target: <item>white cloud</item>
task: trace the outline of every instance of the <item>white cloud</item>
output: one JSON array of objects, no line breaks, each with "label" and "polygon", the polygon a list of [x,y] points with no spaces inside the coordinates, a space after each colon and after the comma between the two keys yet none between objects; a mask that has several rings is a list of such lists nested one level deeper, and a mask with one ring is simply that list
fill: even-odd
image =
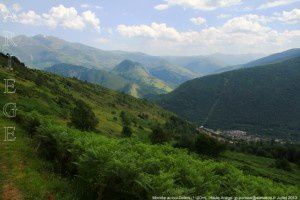
[{"label": "white cloud", "polygon": [[250,14],[249,15],[239,16],[241,17],[236,17],[227,21],[223,26],[223,29],[227,31],[228,32],[243,32],[248,33],[252,32],[253,33],[257,32],[266,31],[270,29],[262,25],[270,21],[269,20],[269,19],[263,16],[262,16]]},{"label": "white cloud", "polygon": [[[117,30],[120,35],[130,38],[137,37],[143,38],[143,46],[146,45],[148,49],[146,49],[147,52],[156,54],[160,53],[167,54],[171,54],[175,52],[175,54],[196,54],[206,53],[221,52],[250,53],[272,52],[276,50],[280,51],[288,48],[292,48],[300,45],[300,30],[292,31],[277,31],[267,26],[271,19],[263,16],[255,15],[244,15],[227,20],[223,25],[216,27],[208,27],[199,31],[189,31],[181,32],[172,27],[170,27],[165,24],[152,23],[151,25],[140,25],[130,26],[122,25],[118,26]],[[144,47],[136,47],[140,49]],[[153,48],[153,52],[149,51]]]},{"label": "white cloud", "polygon": [[168,7],[176,6],[180,6],[186,8],[190,8],[198,10],[214,10],[218,8],[227,7],[233,6],[241,3],[242,0],[198,0],[165,0],[165,3],[161,4],[158,5],[154,7],[157,10],[164,10],[170,8]]},{"label": "white cloud", "polygon": [[95,30],[100,31],[100,21],[95,14],[96,13],[94,13],[90,11],[86,11],[82,13],[82,17],[84,21],[88,24],[89,24],[93,27],[94,27]]},{"label": "white cloud", "polygon": [[191,18],[190,21],[195,24],[197,25],[201,25],[206,24],[206,19],[201,17],[196,17],[198,18]]},{"label": "white cloud", "polygon": [[156,39],[160,39],[177,40],[181,40],[181,36],[179,32],[176,29],[169,27],[165,24],[164,23],[160,24],[153,22],[150,26],[146,25],[128,26],[124,25],[120,25],[117,27],[117,31],[122,35],[130,38],[135,37],[146,37]]},{"label": "white cloud", "polygon": [[229,18],[231,16],[228,14],[221,14],[217,16],[218,19],[222,19]]},{"label": "white cloud", "polygon": [[73,7],[68,8],[63,6],[64,5],[60,5],[57,7],[52,7],[49,11],[48,13],[44,13],[43,16],[47,24],[52,27],[61,26],[68,29],[81,30],[85,27],[85,24],[81,16],[79,14],[78,16],[77,10]]},{"label": "white cloud", "polygon": [[30,25],[41,25],[43,22],[43,20],[41,16],[37,14],[33,11],[32,10],[30,11],[21,13],[19,16],[19,23]]},{"label": "white cloud", "polygon": [[103,7],[98,5],[92,5],[92,6],[89,4],[81,4],[80,7],[83,8],[92,8],[99,9],[103,9]]},{"label": "white cloud", "polygon": [[276,15],[278,16],[278,20],[279,20],[285,23],[293,24],[300,23],[300,9],[294,9],[290,11],[284,11],[281,13],[277,13]]},{"label": "white cloud", "polygon": [[266,9],[274,7],[282,6],[290,4],[297,2],[299,2],[299,0],[268,0],[267,2],[259,6],[258,9]]},{"label": "white cloud", "polygon": [[[64,5],[60,5],[56,7],[52,7],[47,13],[38,14],[31,10],[26,12],[19,13],[12,13],[15,19],[9,21],[17,22],[22,24],[31,25],[45,25],[54,28],[59,26],[68,29],[78,30],[82,30],[88,27],[95,29],[96,31],[100,31],[100,21],[98,17],[92,11],[88,10],[80,14],[74,7],[65,7]],[[7,8],[4,4],[0,4],[0,18],[7,21],[7,20],[11,14]]]}]

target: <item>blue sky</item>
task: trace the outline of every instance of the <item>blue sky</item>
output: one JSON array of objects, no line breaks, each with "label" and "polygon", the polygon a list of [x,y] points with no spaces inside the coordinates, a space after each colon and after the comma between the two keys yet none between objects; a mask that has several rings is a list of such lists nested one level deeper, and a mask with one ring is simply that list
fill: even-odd
[{"label": "blue sky", "polygon": [[217,52],[231,54],[258,53],[273,53],[292,48],[300,47],[300,0],[150,0],[92,0],[88,1],[78,0],[55,1],[21,0],[0,0],[0,23],[2,35],[8,32],[12,32],[16,35],[22,34],[30,36],[38,34],[52,35],[69,41],[82,43],[106,50],[116,50],[139,51],[154,55],[203,55]]}]

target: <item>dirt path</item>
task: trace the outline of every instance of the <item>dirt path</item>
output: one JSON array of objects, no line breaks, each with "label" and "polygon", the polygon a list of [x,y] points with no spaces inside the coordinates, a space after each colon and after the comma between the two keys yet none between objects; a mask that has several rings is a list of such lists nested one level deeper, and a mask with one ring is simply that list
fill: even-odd
[{"label": "dirt path", "polygon": [[18,190],[12,182],[7,182],[9,183],[4,183],[3,187],[2,188],[2,200],[19,200],[23,199],[21,192]]},{"label": "dirt path", "polygon": [[12,145],[11,144],[1,141],[0,144],[1,149],[0,156],[1,154],[0,161],[0,174],[4,177],[2,181],[1,179],[2,184],[1,193],[1,199],[4,200],[22,200],[24,199],[22,194],[20,190],[19,190],[11,179],[9,175],[10,175],[12,169],[9,167],[9,163],[6,156],[8,151],[8,145]]}]

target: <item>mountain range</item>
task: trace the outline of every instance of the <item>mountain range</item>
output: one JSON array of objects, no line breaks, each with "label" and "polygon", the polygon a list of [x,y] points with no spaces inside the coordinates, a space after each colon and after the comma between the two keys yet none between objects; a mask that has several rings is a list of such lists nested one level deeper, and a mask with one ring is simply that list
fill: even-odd
[{"label": "mountain range", "polygon": [[204,56],[174,56],[164,57],[166,60],[173,64],[175,64],[183,67],[197,74],[198,76],[211,74],[218,70],[225,68],[225,67],[234,65],[243,64],[257,59],[263,57],[263,55],[261,54],[246,54],[234,55],[217,53],[212,55]]},{"label": "mountain range", "polygon": [[[221,68],[231,65],[236,65],[248,62],[263,56],[259,54],[245,54],[237,55],[215,54],[207,56],[189,56],[185,57],[171,56],[153,56],[138,52],[114,51],[106,51],[78,43],[69,42],[52,36],[38,35],[31,37],[20,35],[13,38],[13,40],[16,45],[9,48],[5,53],[9,53],[18,57],[26,64],[32,68],[43,69],[57,64],[64,63],[109,71],[125,59],[141,63],[148,71],[153,76],[163,81],[172,87],[174,87],[188,80],[204,75],[212,73]],[[1,41],[5,40],[0,36]]]},{"label": "mountain range", "polygon": [[38,35],[31,37],[21,35],[13,38],[13,40],[16,45],[9,48],[5,53],[9,53],[18,57],[26,64],[32,68],[43,69],[60,63],[64,63],[92,68],[105,70],[109,71],[122,61],[126,59],[141,63],[149,72],[149,73],[167,83],[171,86],[174,86],[196,77],[194,73],[184,68],[170,63],[160,57],[147,55],[147,54],[136,52],[114,51],[106,51],[95,48],[78,43],[72,43],[52,36]]},{"label": "mountain range", "polygon": [[139,98],[145,98],[169,92],[173,89],[162,81],[154,77],[139,63],[128,60],[124,60],[116,66],[110,71],[107,71],[99,69],[91,69],[81,66],[63,63],[57,64],[44,69],[47,71],[67,77],[74,77],[91,83],[95,83],[114,90],[117,91],[126,93]]}]

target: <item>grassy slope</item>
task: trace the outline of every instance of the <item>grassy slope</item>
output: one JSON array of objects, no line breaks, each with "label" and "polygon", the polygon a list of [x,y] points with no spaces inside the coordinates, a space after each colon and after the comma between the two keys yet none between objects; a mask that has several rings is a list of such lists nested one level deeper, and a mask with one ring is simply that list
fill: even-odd
[{"label": "grassy slope", "polygon": [[294,164],[291,163],[292,169],[292,171],[287,171],[279,169],[272,167],[272,164],[276,161],[273,159],[252,155],[234,152],[227,151],[229,152],[224,153],[222,157],[224,161],[232,164],[243,171],[244,173],[268,178],[273,180],[277,182],[281,182],[287,184],[296,185],[300,185],[300,168]]},{"label": "grassy slope", "polygon": [[[77,149],[77,145],[81,144],[80,148],[86,148],[83,144],[93,149],[84,149],[87,153],[94,153],[104,149],[103,154],[97,155],[97,159],[102,156],[111,159],[109,163],[123,164],[129,167],[142,172],[139,177],[140,181],[145,181],[150,186],[157,185],[163,194],[189,194],[193,191],[212,192],[226,194],[241,194],[242,190],[231,191],[231,183],[240,189],[244,188],[248,194],[282,194],[285,189],[291,193],[295,188],[275,183],[263,178],[258,178],[244,175],[230,164],[219,163],[215,161],[199,159],[198,155],[190,156],[184,151],[165,146],[147,145],[151,126],[158,123],[164,123],[168,117],[172,115],[151,103],[136,99],[129,96],[120,94],[104,88],[72,79],[68,79],[38,71],[33,71],[21,67],[13,72],[0,67],[0,79],[16,77],[17,94],[11,95],[0,93],[0,106],[8,102],[16,102],[19,110],[25,113],[34,110],[41,115],[43,120],[60,125],[63,130],[70,131],[69,136],[79,141],[69,148]],[[6,173],[3,181],[12,181],[24,197],[44,197],[54,191],[58,196],[63,194],[65,190],[72,190],[71,183],[58,177],[51,169],[52,163],[45,162],[36,156],[34,150],[37,146],[31,146],[34,142],[24,135],[22,128],[18,126],[16,132],[17,142],[10,145],[7,151],[2,151],[0,160],[5,166],[12,162],[14,167],[20,165],[26,169],[24,177],[18,168]],[[82,99],[90,105],[100,120],[96,133],[85,137],[85,134],[66,127],[69,121],[69,113],[74,103],[74,99]],[[134,133],[133,138],[129,140],[117,139],[121,131],[122,127],[119,116],[122,109],[135,118],[136,123],[133,127]],[[262,191],[257,188],[257,183],[266,184],[267,191]],[[145,170],[152,170],[161,167],[158,174],[149,174]],[[92,166],[99,170],[103,167],[110,167],[105,163],[98,165]],[[150,119],[142,119],[137,116],[141,113],[147,114]],[[61,132],[50,131],[59,141]],[[1,125],[12,122],[5,119],[1,116]],[[218,185],[223,183],[229,188],[225,191]],[[5,65],[6,60],[0,57],[0,64]],[[175,181],[179,178],[183,178],[182,183]],[[182,173],[187,173],[186,177],[181,177]],[[4,87],[2,83],[0,90],[3,91]],[[67,199],[73,197],[62,195]],[[161,181],[166,184],[160,185]],[[27,164],[22,165],[23,161]],[[206,185],[201,186],[204,182]]]},{"label": "grassy slope", "polygon": [[146,97],[151,95],[151,96],[159,94],[163,94],[171,91],[173,89],[172,88],[162,81],[150,75],[146,69],[144,68],[142,64],[128,60],[124,60],[124,61],[117,65],[112,71],[112,73],[116,74],[128,80],[133,83],[134,83],[139,87],[137,88],[133,88],[126,91],[132,91],[130,90],[137,91],[139,95],[135,95],[135,92],[131,93],[127,93],[130,94],[136,97]]},{"label": "grassy slope", "polygon": [[6,200],[13,199],[17,200],[22,199],[49,199],[53,198],[58,199],[74,199],[75,197],[71,191],[71,186],[67,180],[54,173],[52,163],[46,161],[38,158],[36,146],[34,146],[31,140],[25,133],[20,126],[18,126],[13,122],[0,118],[0,127],[9,126],[16,126],[16,135],[17,138],[15,142],[3,142],[4,133],[1,133],[0,148],[1,149],[0,154],[0,199]]},{"label": "grassy slope", "polygon": [[[46,115],[53,115],[65,124],[67,124],[70,110],[71,110],[75,99],[82,99],[90,105],[100,121],[97,128],[97,131],[102,134],[109,135],[117,135],[121,132],[122,124],[120,117],[119,118],[121,111],[124,111],[135,118],[137,126],[133,126],[134,130],[138,129],[138,125],[143,126],[144,130],[139,130],[140,131],[149,133],[151,125],[158,123],[164,123],[168,116],[172,116],[170,112],[165,111],[154,104],[143,100],[139,100],[128,95],[118,93],[99,86],[86,83],[73,79],[67,79],[57,76],[39,71],[36,78],[43,79],[39,85],[31,81],[26,80],[17,76],[16,80],[17,95],[8,95],[0,94],[1,97],[0,102],[2,106],[10,100],[12,102],[17,102],[19,110],[27,111],[34,110]],[[0,67],[0,78],[3,79],[8,77],[12,78],[16,75]],[[143,120],[137,116],[142,113],[148,115],[149,119]],[[67,101],[58,103],[61,98]],[[3,83],[0,87],[4,91],[4,87]]]}]

